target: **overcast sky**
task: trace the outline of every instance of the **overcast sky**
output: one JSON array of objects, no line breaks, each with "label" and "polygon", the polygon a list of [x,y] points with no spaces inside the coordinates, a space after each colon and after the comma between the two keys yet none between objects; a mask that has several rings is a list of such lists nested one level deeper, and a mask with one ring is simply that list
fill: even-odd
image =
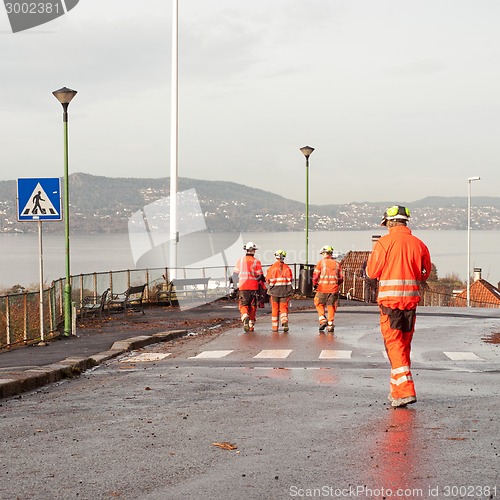
[{"label": "overcast sky", "polygon": [[[310,158],[310,204],[362,201],[413,201],[430,195],[467,196],[467,177],[480,175],[483,181],[474,183],[473,194],[500,196],[500,38],[498,34],[500,2],[496,0],[254,0],[250,2],[230,0],[179,0],[179,177],[231,181],[267,190],[298,201],[305,201],[305,160],[299,148],[308,144],[316,149]],[[169,177],[170,169],[171,5],[169,0],[81,0],[77,6],[61,18],[25,32],[12,34],[4,6],[0,7],[0,59],[3,63],[0,84],[0,129],[1,179],[63,176],[62,108],[50,92],[64,86],[79,90],[69,109],[69,171],[116,177]]]}]

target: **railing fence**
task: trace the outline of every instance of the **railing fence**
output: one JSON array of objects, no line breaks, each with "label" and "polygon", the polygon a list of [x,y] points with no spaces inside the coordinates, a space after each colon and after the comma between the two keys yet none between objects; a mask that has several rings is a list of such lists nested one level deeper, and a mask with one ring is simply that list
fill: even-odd
[{"label": "railing fence", "polygon": [[[146,284],[145,303],[155,303],[157,289],[169,281],[169,268],[160,268],[125,270],[76,275],[71,277],[72,289],[72,300],[78,310],[85,298],[90,297],[95,302],[108,287],[111,294],[122,293],[131,286]],[[0,296],[0,349],[36,343],[42,340],[40,329],[40,297],[38,291]],[[64,321],[63,296],[65,277],[53,282],[51,286],[43,291],[43,339],[50,339],[58,335],[58,330]],[[194,278],[201,277],[210,278],[209,289],[216,297],[229,293],[229,280],[233,268],[228,266],[219,267],[189,268],[174,269],[176,278]],[[340,288],[341,296],[348,299],[370,303],[376,302],[376,292],[363,277],[356,273],[346,270],[344,280]],[[465,307],[465,300],[446,294],[424,289],[421,293],[420,305],[440,307]],[[290,264],[293,270],[295,291],[300,289],[299,277],[302,264]],[[471,307],[499,307],[498,304],[471,301]]]}]

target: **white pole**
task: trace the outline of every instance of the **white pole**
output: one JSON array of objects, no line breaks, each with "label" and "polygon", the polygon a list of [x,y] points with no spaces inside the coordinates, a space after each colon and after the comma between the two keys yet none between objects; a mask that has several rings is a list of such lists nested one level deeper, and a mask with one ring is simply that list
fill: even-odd
[{"label": "white pole", "polygon": [[172,60],[171,83],[171,138],[170,171],[170,248],[169,255],[170,279],[175,277],[177,262],[177,242],[178,238],[177,217],[178,166],[178,0],[173,0],[172,27]]},{"label": "white pole", "polygon": [[472,181],[468,180],[468,206],[467,211],[468,215],[467,232],[467,272],[466,277],[467,283],[466,288],[467,286],[466,297],[466,306],[470,308],[470,216],[471,194],[471,182]]},{"label": "white pole", "polygon": [[38,223],[39,247],[39,312],[40,318],[39,322],[40,326],[40,333],[41,341],[44,341],[44,318],[43,295],[43,255],[42,232],[42,221],[39,220]]},{"label": "white pole", "polygon": [[466,277],[467,281],[466,302],[466,306],[470,308],[470,247],[471,213],[471,182],[473,181],[480,180],[480,177],[477,176],[468,178],[468,205],[467,212],[468,216],[467,233],[467,272]]}]

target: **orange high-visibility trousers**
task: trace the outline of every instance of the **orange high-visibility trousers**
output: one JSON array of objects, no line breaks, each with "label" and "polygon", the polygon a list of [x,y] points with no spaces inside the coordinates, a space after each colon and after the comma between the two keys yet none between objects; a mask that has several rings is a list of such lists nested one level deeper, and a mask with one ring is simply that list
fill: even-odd
[{"label": "orange high-visibility trousers", "polygon": [[278,330],[280,322],[283,326],[283,323],[288,322],[288,317],[289,305],[290,297],[276,297],[270,296],[271,307],[272,329],[274,330]]},{"label": "orange high-visibility trousers", "polygon": [[250,306],[240,305],[239,310],[240,310],[241,318],[242,322],[248,316],[250,320],[254,322],[256,321],[256,309],[258,309],[254,306]]},{"label": "orange high-visibility trousers", "polygon": [[253,290],[239,290],[239,309],[241,317],[242,322],[247,317],[254,322],[256,321],[256,311],[257,309],[255,293],[257,292]]},{"label": "orange high-visibility trousers", "polygon": [[384,341],[386,351],[391,365],[390,392],[392,398],[397,399],[416,395],[414,384],[410,368],[411,364],[410,358],[411,344],[414,331],[414,324],[410,332],[404,332],[390,327],[390,319],[388,315],[381,313],[380,320],[381,330]]},{"label": "orange high-visibility trousers", "polygon": [[[317,292],[314,298],[314,304],[318,313],[320,326],[328,321],[328,325],[333,325],[334,321],[335,314],[337,306],[337,294],[332,293],[330,294]],[[325,315],[325,310],[327,313],[327,318]]]}]

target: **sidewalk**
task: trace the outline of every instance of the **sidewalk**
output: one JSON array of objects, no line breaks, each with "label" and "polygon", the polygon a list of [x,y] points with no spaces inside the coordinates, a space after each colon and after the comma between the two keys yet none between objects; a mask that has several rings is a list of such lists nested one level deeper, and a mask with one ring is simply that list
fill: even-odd
[{"label": "sidewalk", "polygon": [[146,308],[144,315],[139,312],[132,312],[126,316],[122,313],[116,313],[109,317],[97,318],[77,322],[77,335],[69,337],[60,337],[43,345],[28,346],[0,352],[0,398],[10,397],[63,379],[77,376],[85,370],[126,352],[159,342],[165,342],[186,334],[190,331],[202,331],[217,325],[230,327],[239,317],[236,301],[220,300],[194,309],[182,311],[177,307],[156,307]]},{"label": "sidewalk", "polygon": [[[79,320],[77,326],[77,335],[69,337],[60,337],[43,345],[28,346],[0,352],[0,399],[14,396],[63,379],[79,376],[83,371],[126,352],[159,342],[166,342],[187,334],[190,331],[221,331],[239,324],[239,313],[236,300],[219,300],[199,307],[182,311],[177,307],[167,307],[163,306],[146,308],[144,315],[139,312],[133,312],[126,315],[118,313],[111,316],[83,321]],[[314,307],[311,299],[295,300],[291,310]],[[269,304],[263,309],[259,309],[257,314],[267,316],[270,312]]]}]

